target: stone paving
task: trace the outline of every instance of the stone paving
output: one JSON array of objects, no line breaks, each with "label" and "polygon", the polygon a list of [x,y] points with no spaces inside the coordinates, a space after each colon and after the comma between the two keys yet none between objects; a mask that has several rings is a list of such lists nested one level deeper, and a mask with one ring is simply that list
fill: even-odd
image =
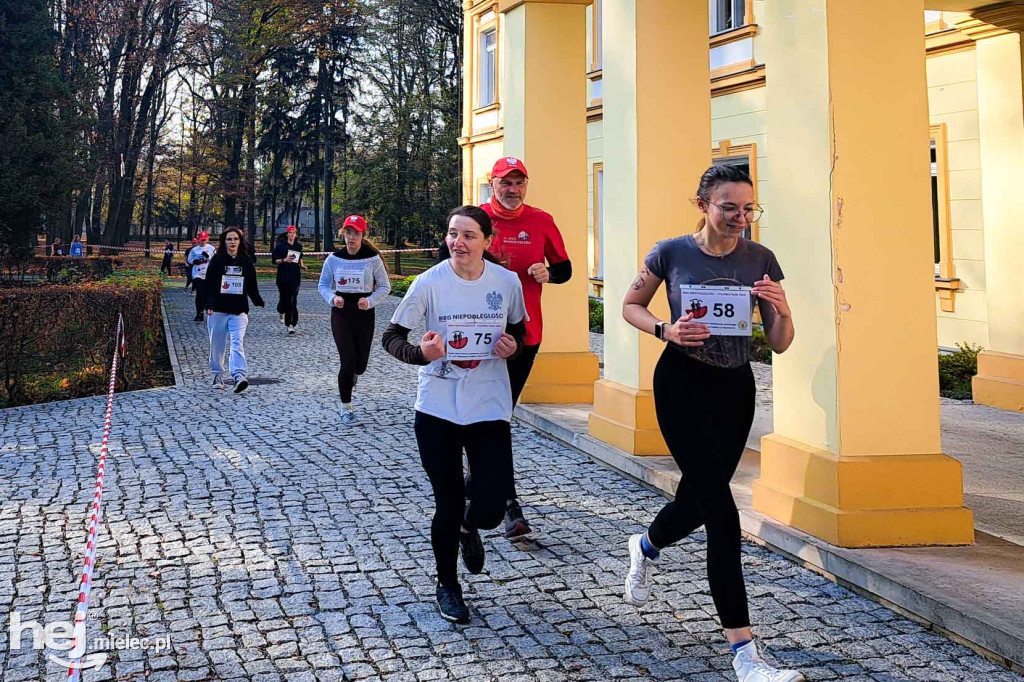
[{"label": "stone paving", "polygon": [[[538,531],[536,543],[513,544],[493,532],[485,535],[488,557],[485,575],[461,575],[474,620],[459,628],[439,619],[433,601],[433,561],[428,538],[433,499],[419,463],[412,431],[415,368],[394,362],[378,345],[355,395],[363,424],[349,429],[337,425],[336,354],[330,337],[327,308],[308,283],[301,289],[299,335],[287,337],[272,308],[278,296],[269,282],[263,284],[269,308],[253,313],[247,339],[251,378],[261,379],[241,396],[211,390],[204,327],[191,322],[192,299],[170,289],[165,298],[183,385],[117,396],[88,636],[171,636],[172,652],[123,650],[85,680],[612,680],[735,680],[706,585],[704,535],[700,532],[664,553],[651,602],[639,610],[622,602],[627,537],[650,521],[664,500],[630,480],[521,425],[513,429],[523,507]],[[92,398],[0,412],[0,675],[5,682],[65,678],[65,672],[31,649],[11,650],[6,614],[11,610],[46,624],[71,619],[106,400]],[[810,680],[1022,680],[975,653],[760,547],[744,544],[744,559],[755,629],[779,660],[802,668]],[[378,309],[378,327],[383,328],[398,300],[390,298]]]}]

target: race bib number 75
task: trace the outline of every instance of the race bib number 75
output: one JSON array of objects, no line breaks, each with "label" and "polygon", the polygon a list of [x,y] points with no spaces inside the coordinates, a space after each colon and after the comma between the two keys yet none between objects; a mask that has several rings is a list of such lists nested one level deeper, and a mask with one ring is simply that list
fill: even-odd
[{"label": "race bib number 75", "polygon": [[713,336],[752,336],[751,313],[751,288],[738,286],[680,285],[681,305],[681,314],[693,313],[693,320],[706,325]]},{"label": "race bib number 75", "polygon": [[449,360],[458,361],[494,359],[493,351],[504,330],[504,322],[484,323],[468,322],[456,324],[449,323],[446,332],[446,354]]}]

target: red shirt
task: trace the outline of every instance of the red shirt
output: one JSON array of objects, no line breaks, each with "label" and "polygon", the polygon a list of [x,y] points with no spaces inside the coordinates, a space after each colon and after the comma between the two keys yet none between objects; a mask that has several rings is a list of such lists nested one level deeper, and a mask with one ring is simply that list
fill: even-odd
[{"label": "red shirt", "polygon": [[535,207],[526,206],[518,219],[504,220],[495,216],[489,203],[480,207],[491,216],[495,233],[490,249],[491,253],[507,268],[518,275],[522,284],[528,317],[524,345],[537,345],[541,343],[543,326],[541,304],[542,285],[526,272],[532,264],[546,262],[552,265],[569,259],[560,233],[551,215]]}]

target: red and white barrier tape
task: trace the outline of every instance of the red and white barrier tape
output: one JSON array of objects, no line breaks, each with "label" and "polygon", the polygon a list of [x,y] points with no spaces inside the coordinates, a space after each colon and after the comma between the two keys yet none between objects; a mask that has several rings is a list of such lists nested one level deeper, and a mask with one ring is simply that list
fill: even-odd
[{"label": "red and white barrier tape", "polygon": [[[93,245],[94,249],[134,252],[146,252],[147,250],[143,247],[131,247],[99,245]],[[418,252],[437,252],[437,247],[431,248],[395,249],[378,251],[382,254],[415,253]],[[308,256],[325,256],[333,254],[335,252],[315,252],[303,251],[303,255]],[[151,254],[162,256],[165,253],[159,247],[153,247],[148,250]],[[256,256],[270,256],[273,252],[256,252]],[[49,247],[43,246],[37,246],[34,248],[46,250]],[[187,249],[183,251],[175,251],[174,254],[187,253]]]},{"label": "red and white barrier tape", "polygon": [[[84,622],[87,614],[92,585],[97,545],[97,538],[101,515],[102,496],[109,436],[110,432],[116,379],[119,359],[124,354],[123,316],[119,313],[115,337],[115,349],[112,362],[106,412],[94,498],[92,504],[84,564],[78,601],[74,618],[75,634],[72,651],[78,651],[78,637],[85,637]],[[76,664],[82,657],[71,659],[68,676],[69,682],[78,682],[81,670]],[[84,645],[80,650],[85,651]]]}]

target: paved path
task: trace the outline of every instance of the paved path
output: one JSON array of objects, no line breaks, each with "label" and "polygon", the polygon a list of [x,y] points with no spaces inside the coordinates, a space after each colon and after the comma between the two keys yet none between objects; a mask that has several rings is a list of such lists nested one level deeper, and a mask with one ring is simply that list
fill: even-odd
[{"label": "paved path", "polygon": [[[336,363],[326,309],[310,285],[300,295],[300,336],[287,337],[275,317],[276,291],[266,292],[270,306],[253,314],[247,341],[252,377],[280,379],[238,396],[210,390],[203,327],[190,322],[191,299],[171,290],[165,297],[184,385],[117,397],[89,635],[172,636],[172,654],[122,650],[91,680],[611,680],[734,680],[705,582],[703,533],[665,552],[656,581],[656,597],[640,611],[621,601],[627,537],[652,519],[662,498],[521,425],[513,429],[524,507],[539,531],[539,543],[523,547],[487,533],[488,575],[462,576],[474,621],[458,629],[438,617],[433,603],[432,558],[428,538],[432,496],[418,460],[411,428],[415,368],[394,363],[378,346],[356,394],[364,425],[347,430],[337,426]],[[0,412],[0,618],[13,607],[24,620],[63,621],[71,617],[105,400],[96,398]],[[756,629],[781,660],[803,668],[811,680],[1021,680],[972,652],[763,549],[745,544],[744,560]],[[64,679],[64,674],[35,651],[11,651],[6,626],[0,632],[0,669],[4,681]],[[381,328],[397,301],[388,298],[379,311]]]}]

